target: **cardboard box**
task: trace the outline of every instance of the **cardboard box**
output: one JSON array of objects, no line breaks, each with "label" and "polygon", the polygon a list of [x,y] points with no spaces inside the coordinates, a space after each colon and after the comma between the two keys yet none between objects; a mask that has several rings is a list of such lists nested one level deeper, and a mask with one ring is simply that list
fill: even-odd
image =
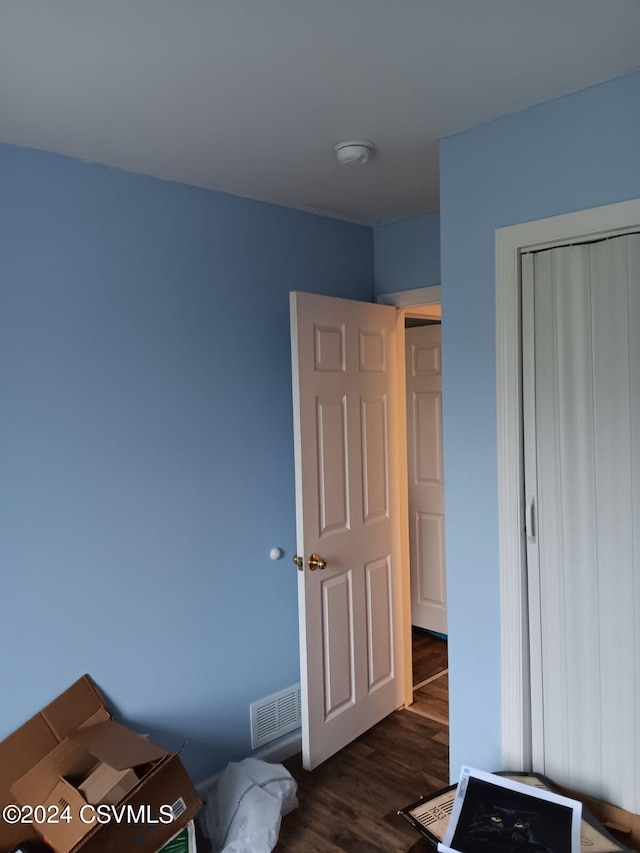
[{"label": "cardboard box", "polygon": [[[155,853],[196,815],[201,805],[194,788],[177,755],[167,752],[114,720],[90,676],[85,676],[0,744],[0,809],[9,804],[17,806],[31,823],[0,821],[0,853],[8,853],[21,842],[42,837],[59,853]],[[90,798],[107,797],[106,801],[91,803]]]}]

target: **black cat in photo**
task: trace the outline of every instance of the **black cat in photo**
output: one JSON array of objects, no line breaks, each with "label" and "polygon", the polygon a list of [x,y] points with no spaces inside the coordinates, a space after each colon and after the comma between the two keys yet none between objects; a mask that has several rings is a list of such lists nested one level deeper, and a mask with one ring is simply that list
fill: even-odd
[{"label": "black cat in photo", "polygon": [[536,836],[533,826],[539,817],[537,813],[484,804],[480,804],[475,812],[474,817],[460,841],[460,849],[467,853],[555,853],[543,841]]}]

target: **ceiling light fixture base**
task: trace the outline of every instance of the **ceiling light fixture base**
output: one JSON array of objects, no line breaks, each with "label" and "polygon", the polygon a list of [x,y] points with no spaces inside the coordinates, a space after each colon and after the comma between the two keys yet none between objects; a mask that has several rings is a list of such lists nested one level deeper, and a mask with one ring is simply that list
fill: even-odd
[{"label": "ceiling light fixture base", "polygon": [[373,143],[367,140],[355,139],[351,140],[344,140],[333,145],[333,149],[339,162],[344,165],[362,164],[366,164],[375,152],[375,147]]}]

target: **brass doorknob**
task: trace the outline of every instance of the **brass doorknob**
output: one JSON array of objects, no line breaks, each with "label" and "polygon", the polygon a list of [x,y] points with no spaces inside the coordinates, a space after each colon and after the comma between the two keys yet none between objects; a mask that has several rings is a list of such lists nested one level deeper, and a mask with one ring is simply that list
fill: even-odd
[{"label": "brass doorknob", "polygon": [[303,571],[304,566],[304,562],[303,557],[296,555],[293,558],[293,562],[297,567],[299,571]]},{"label": "brass doorknob", "polygon": [[327,561],[321,557],[317,554],[312,554],[309,558],[307,562],[308,566],[311,571],[314,571],[318,569],[322,570],[326,569],[327,565]]}]

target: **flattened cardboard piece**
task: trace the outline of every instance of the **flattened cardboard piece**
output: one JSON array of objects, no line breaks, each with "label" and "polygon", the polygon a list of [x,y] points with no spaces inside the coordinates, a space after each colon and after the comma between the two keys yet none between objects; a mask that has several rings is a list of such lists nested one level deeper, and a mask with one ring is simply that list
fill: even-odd
[{"label": "flattened cardboard piece", "polygon": [[138,783],[138,778],[135,772],[130,769],[121,771],[101,762],[77,788],[87,803],[95,805],[106,804],[116,804],[128,794]]},{"label": "flattened cardboard piece", "polygon": [[11,786],[11,793],[20,804],[34,806],[43,804],[62,777],[76,778],[81,779],[86,777],[96,764],[96,758],[88,753],[84,748],[70,739],[66,739],[57,746]]},{"label": "flattened cardboard piece", "polygon": [[113,720],[81,729],[73,733],[70,738],[99,759],[117,770],[125,770],[139,765],[157,761],[167,755],[167,751],[157,746],[131,730]]},{"label": "flattened cardboard piece", "polygon": [[79,730],[107,721],[111,719],[111,715],[105,707],[101,707],[79,727]]},{"label": "flattened cardboard piece", "polygon": [[596,819],[602,823],[607,831],[617,838],[617,834],[622,830],[623,844],[625,850],[640,851],[640,815],[622,809],[614,805],[576,792],[558,785],[559,790],[568,796],[580,798],[586,807]]}]

